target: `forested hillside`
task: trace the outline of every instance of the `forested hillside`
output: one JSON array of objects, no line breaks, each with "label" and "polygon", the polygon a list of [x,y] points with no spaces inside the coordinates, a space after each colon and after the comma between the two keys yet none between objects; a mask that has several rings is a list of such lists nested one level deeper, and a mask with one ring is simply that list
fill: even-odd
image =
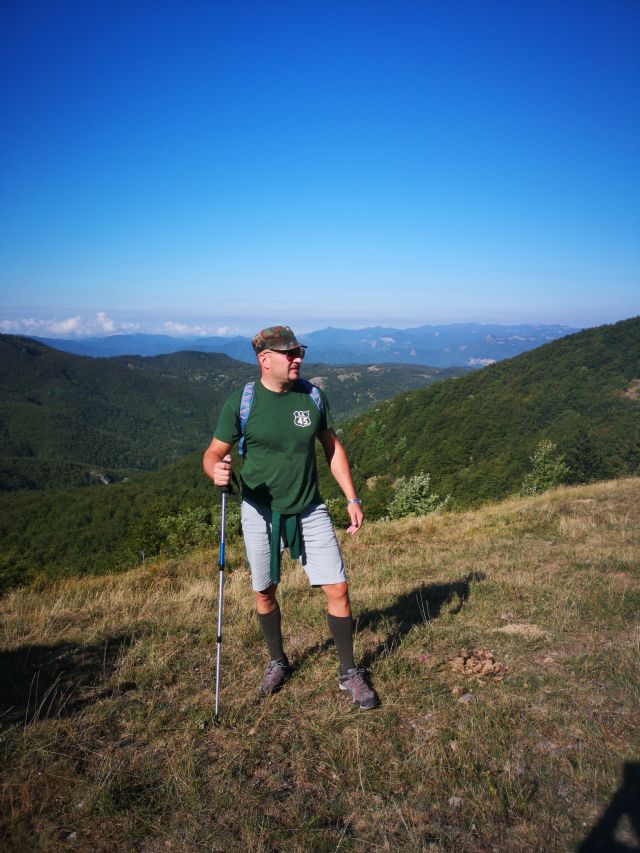
[{"label": "forested hillside", "polygon": [[401,395],[356,420],[345,429],[345,438],[359,481],[368,480],[374,491],[388,490],[394,477],[430,471],[434,488],[441,494],[451,493],[455,505],[467,506],[502,497],[517,490],[530,464],[530,458],[541,438],[556,442],[559,454],[565,454],[570,470],[590,473],[589,480],[640,471],[640,317],[612,325],[586,330],[489,367],[480,372],[427,389]]},{"label": "forested hillside", "polygon": [[[327,392],[334,421],[343,422],[366,410],[377,402],[391,399],[402,391],[426,387],[448,378],[467,375],[472,369],[463,367],[435,368],[412,364],[328,364],[304,360],[302,374]],[[111,360],[126,365],[129,369],[149,372],[156,376],[179,380],[192,384],[205,384],[212,388],[217,398],[222,391],[224,396],[233,388],[257,376],[257,366],[235,361],[218,354],[191,351],[153,357],[127,356]]]},{"label": "forested hillside", "polygon": [[[231,390],[256,376],[256,367],[217,353],[185,352],[153,357],[128,356],[96,359],[64,353],[23,337],[0,336],[0,490],[40,489],[121,480],[137,472],[157,470],[208,444],[222,402]],[[335,417],[342,421],[403,390],[426,386],[449,376],[465,374],[465,369],[433,369],[420,366],[333,366],[306,364],[306,373],[329,391]]]},{"label": "forested hillside", "polygon": [[[218,411],[229,390],[256,376],[256,368],[215,353],[182,352],[166,356],[95,359],[58,352],[29,339],[0,336],[2,402],[0,406],[0,492],[0,576],[0,588],[43,576],[121,570],[163,550],[167,553],[211,537],[212,512],[220,499],[201,470],[201,455],[210,439]],[[418,387],[467,372],[463,369],[443,370],[414,366],[346,366],[305,364],[306,374],[328,391],[337,421],[408,388]]]},{"label": "forested hillside", "polygon": [[[105,474],[109,479],[120,478],[135,471],[154,470],[180,458],[202,444],[209,433],[220,400],[209,385],[189,385],[176,379],[130,369],[126,364],[107,360],[96,360],[60,352],[25,338],[0,336],[0,458],[2,467],[0,489],[42,488],[90,483],[99,474]],[[229,367],[235,363],[219,355]]]},{"label": "forested hillside", "polygon": [[190,529],[184,530],[185,542],[194,534],[195,522],[210,525],[212,509],[220,504],[219,495],[201,470],[202,453],[196,452],[158,472],[137,476],[129,481],[108,486],[84,488],[80,487],[36,492],[26,491],[0,494],[0,589],[29,581],[39,576],[57,576],[94,573],[125,569],[159,553],[172,527],[180,526],[180,516],[187,520],[192,509],[198,509],[197,520],[186,521]]}]

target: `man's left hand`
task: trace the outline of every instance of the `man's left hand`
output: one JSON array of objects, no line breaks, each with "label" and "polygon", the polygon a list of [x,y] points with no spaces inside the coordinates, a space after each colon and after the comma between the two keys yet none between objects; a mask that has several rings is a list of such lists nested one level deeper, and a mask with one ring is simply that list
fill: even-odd
[{"label": "man's left hand", "polygon": [[347,506],[347,510],[352,524],[347,529],[347,533],[353,535],[358,532],[362,526],[364,518],[363,511],[361,505],[357,503],[349,503]]}]

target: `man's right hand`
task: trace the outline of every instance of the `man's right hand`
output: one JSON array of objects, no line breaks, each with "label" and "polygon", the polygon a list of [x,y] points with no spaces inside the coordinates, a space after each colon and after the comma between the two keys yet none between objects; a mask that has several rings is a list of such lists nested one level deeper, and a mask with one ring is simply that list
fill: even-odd
[{"label": "man's right hand", "polygon": [[213,481],[216,486],[221,487],[227,487],[231,484],[232,474],[232,462],[231,457],[228,453],[221,461],[214,464],[213,467]]},{"label": "man's right hand", "polygon": [[214,437],[210,445],[204,453],[203,462],[203,467],[206,474],[214,483],[217,487],[229,487],[231,482],[232,472],[231,457],[229,454],[232,444],[222,442]]}]

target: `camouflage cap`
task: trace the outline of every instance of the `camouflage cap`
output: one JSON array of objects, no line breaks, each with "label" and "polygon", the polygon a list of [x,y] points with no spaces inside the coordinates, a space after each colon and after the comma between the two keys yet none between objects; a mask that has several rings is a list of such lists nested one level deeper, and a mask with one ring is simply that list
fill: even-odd
[{"label": "camouflage cap", "polygon": [[297,341],[294,333],[290,327],[280,325],[263,329],[254,336],[252,340],[254,351],[258,354],[264,350],[269,349],[283,352],[293,349],[306,346]]}]

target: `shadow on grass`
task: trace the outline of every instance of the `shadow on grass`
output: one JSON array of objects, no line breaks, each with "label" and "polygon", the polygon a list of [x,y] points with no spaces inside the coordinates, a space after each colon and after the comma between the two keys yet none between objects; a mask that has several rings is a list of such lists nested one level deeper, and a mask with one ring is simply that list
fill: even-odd
[{"label": "shadow on grass", "polygon": [[485,580],[486,576],[483,572],[473,572],[458,580],[446,583],[435,583],[422,585],[398,597],[394,602],[384,609],[366,611],[357,617],[357,631],[368,629],[375,632],[386,629],[387,635],[384,641],[363,656],[361,663],[367,669],[383,654],[399,644],[415,625],[424,624],[438,618],[446,605],[453,603],[448,612],[452,614],[459,613],[469,597],[473,583]]},{"label": "shadow on grass", "polygon": [[[460,612],[468,598],[473,583],[483,581],[487,576],[481,572],[472,572],[459,580],[447,583],[435,583],[422,585],[402,595],[386,608],[365,611],[356,617],[356,627],[358,632],[368,629],[375,632],[384,630],[388,633],[384,641],[365,654],[359,663],[366,668],[370,667],[378,657],[399,644],[415,625],[423,624],[437,618],[446,605],[454,603],[448,612],[454,614]],[[295,661],[296,667],[333,646],[333,640],[328,639],[305,650]]]},{"label": "shadow on grass", "polygon": [[0,652],[0,681],[2,688],[0,699],[0,727],[20,723],[26,725],[42,719],[68,717],[96,700],[136,687],[131,683],[125,683],[115,688],[101,688],[116,669],[119,660],[135,639],[130,635],[119,635],[106,638],[98,643],[85,646],[69,643],[24,646],[16,649]]},{"label": "shadow on grass", "polygon": [[[640,762],[627,762],[624,766],[623,783],[614,795],[606,809],[587,837],[577,849],[577,853],[631,853],[640,849]],[[626,815],[635,835],[635,843],[631,845],[616,839],[616,833],[622,820]]]}]

